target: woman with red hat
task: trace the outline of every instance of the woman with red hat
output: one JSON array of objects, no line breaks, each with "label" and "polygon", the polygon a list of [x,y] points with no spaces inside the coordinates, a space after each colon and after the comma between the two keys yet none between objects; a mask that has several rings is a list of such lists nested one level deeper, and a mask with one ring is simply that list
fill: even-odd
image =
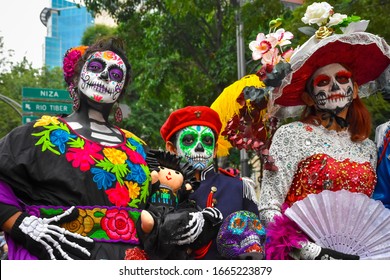
[{"label": "woman with red hat", "polygon": [[[371,130],[370,116],[359,96],[359,87],[378,78],[390,63],[390,49],[384,39],[364,31],[368,23],[364,21],[355,22],[345,15],[334,13],[333,7],[325,2],[310,5],[302,19],[304,23],[315,24],[321,27],[307,42],[295,51],[290,60],[292,70],[286,77],[271,99],[272,105],[279,110],[275,113],[279,118],[294,117],[301,113],[300,120],[283,125],[275,132],[269,152],[278,170],[264,170],[260,196],[260,216],[267,226],[268,242],[266,246],[267,259],[359,259],[358,255],[351,255],[321,247],[310,240],[299,227],[284,215],[284,211],[310,194],[317,194],[325,190],[335,191],[345,189],[351,192],[359,192],[371,197],[376,183],[376,148],[373,142],[368,138]],[[343,33],[335,34],[344,25]]]}]

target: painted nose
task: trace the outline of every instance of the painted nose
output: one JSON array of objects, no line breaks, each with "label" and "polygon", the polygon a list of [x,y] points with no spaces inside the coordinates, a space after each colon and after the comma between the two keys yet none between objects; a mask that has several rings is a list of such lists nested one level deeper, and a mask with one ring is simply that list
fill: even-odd
[{"label": "painted nose", "polygon": [[340,88],[337,82],[335,81],[332,82],[331,91],[335,91],[340,90]]},{"label": "painted nose", "polygon": [[204,152],[204,148],[202,144],[200,143],[198,143],[195,149],[195,152]]},{"label": "painted nose", "polygon": [[100,78],[103,80],[107,81],[108,79],[108,71],[104,71],[100,74]]}]

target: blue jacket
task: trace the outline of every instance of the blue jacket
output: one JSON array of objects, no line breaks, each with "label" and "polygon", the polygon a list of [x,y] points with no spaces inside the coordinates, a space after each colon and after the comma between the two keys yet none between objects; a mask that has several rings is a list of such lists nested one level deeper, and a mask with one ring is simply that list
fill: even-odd
[{"label": "blue jacket", "polygon": [[[201,182],[199,187],[195,192],[191,194],[189,198],[195,201],[197,205],[203,208],[207,207],[207,200],[212,187],[215,186],[218,190],[213,194],[214,206],[219,209],[225,218],[232,213],[241,210],[247,210],[253,212],[257,215],[259,214],[258,210],[256,194],[252,186],[247,186],[241,178],[218,172],[215,172],[213,164],[201,172]],[[208,252],[203,259],[223,259],[218,253],[215,240],[213,242]]]}]

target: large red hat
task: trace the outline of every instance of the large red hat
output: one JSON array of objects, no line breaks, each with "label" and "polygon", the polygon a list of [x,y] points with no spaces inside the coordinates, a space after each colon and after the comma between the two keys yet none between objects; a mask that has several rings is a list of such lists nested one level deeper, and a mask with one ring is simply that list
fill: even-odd
[{"label": "large red hat", "polygon": [[307,42],[295,51],[290,61],[292,72],[286,77],[274,99],[275,104],[283,106],[294,106],[305,105],[301,98],[302,93],[305,91],[306,83],[316,69],[334,63],[339,63],[351,71],[353,75],[353,80],[360,86],[376,79],[383,73],[390,64],[390,50],[389,46],[384,39],[376,35],[365,32],[354,32],[346,34],[335,34],[320,40],[314,36],[310,38]]},{"label": "large red hat", "polygon": [[198,125],[210,127],[218,136],[222,125],[218,113],[212,109],[206,106],[187,106],[189,107],[182,108],[172,112],[166,121],[162,126],[160,130],[160,133],[164,141],[168,141],[175,133],[184,128],[189,126]]}]

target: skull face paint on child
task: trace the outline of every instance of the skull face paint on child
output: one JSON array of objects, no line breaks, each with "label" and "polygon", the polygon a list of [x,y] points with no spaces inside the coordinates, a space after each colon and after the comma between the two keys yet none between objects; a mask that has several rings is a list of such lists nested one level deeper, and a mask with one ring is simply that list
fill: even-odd
[{"label": "skull face paint on child", "polygon": [[213,131],[209,127],[203,126],[191,126],[183,129],[177,133],[177,139],[176,145],[178,154],[191,164],[196,169],[202,170],[212,163],[213,159],[215,144],[215,137]]},{"label": "skull face paint on child", "polygon": [[352,74],[340,64],[335,63],[324,66],[318,69],[313,75],[312,83],[313,87],[312,94],[313,99],[319,109],[328,111],[332,111],[337,114],[339,113],[349,106],[353,100],[353,83],[351,78]]},{"label": "skull face paint on child", "polygon": [[119,97],[124,86],[126,73],[127,70],[124,62],[118,55],[111,51],[106,51],[102,52],[96,52],[91,55],[86,62],[81,71],[81,77],[78,85],[83,94],[96,102],[103,103],[114,103]]}]

